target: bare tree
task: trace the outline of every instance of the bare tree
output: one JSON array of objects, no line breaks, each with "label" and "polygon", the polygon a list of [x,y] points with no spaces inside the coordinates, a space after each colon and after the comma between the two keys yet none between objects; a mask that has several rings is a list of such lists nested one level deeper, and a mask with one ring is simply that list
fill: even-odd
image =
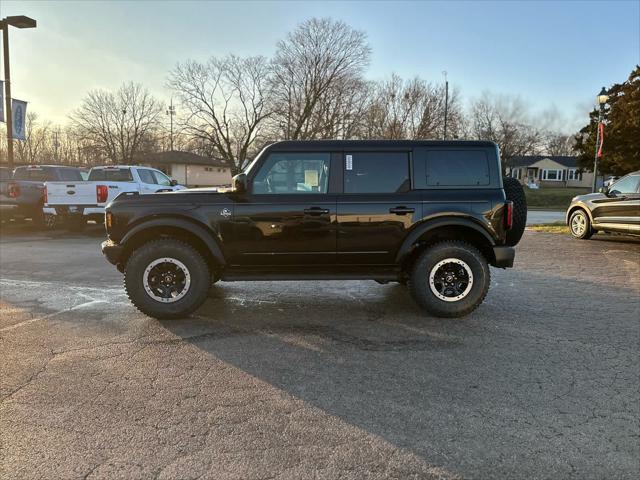
[{"label": "bare tree", "polygon": [[[442,138],[444,129],[445,99],[444,86],[430,83],[417,77],[410,80],[404,80],[394,73],[389,80],[375,83],[372,89],[372,98],[367,113],[365,133],[365,138],[406,139],[431,139]],[[456,139],[461,133],[463,116],[457,91],[453,91],[449,98],[448,115],[449,136]]]},{"label": "bare tree", "polygon": [[158,127],[159,116],[162,111],[162,104],[158,101],[140,84],[127,83],[123,85],[116,93],[100,90],[95,90],[88,93],[81,105],[70,117],[71,123],[83,142],[92,145],[97,149],[110,161],[116,163],[130,163],[142,152],[143,140]]},{"label": "bare tree", "polygon": [[254,146],[272,112],[267,103],[270,85],[271,66],[269,61],[262,56],[241,58],[232,55],[224,58],[212,58],[206,63],[190,61],[177,65],[171,73],[169,83],[172,88],[176,90],[187,113],[183,118],[184,132],[194,139],[210,143],[219,157],[226,161],[236,173],[243,169]]},{"label": "bare tree", "polygon": [[46,155],[47,143],[50,131],[50,122],[39,122],[38,115],[34,112],[29,112],[26,117],[25,122],[25,140],[21,141],[15,142],[15,151],[17,162],[24,164],[28,164],[43,163],[46,159]]},{"label": "bare tree", "polygon": [[470,133],[473,138],[492,141],[499,145],[503,162],[503,168],[506,168],[513,157],[523,155],[535,154],[541,151],[543,135],[542,130],[535,126],[535,122],[531,119],[526,107],[518,98],[503,96],[494,96],[486,92],[481,98],[471,103]]},{"label": "bare tree", "polygon": [[369,62],[371,50],[367,42],[365,33],[353,29],[344,23],[326,18],[321,19],[313,18],[302,23],[283,40],[278,43],[274,62],[273,97],[277,117],[276,124],[282,129],[285,139],[309,139],[320,138],[334,131],[343,118],[345,106],[336,101],[347,98],[347,92],[363,82],[362,75]]}]

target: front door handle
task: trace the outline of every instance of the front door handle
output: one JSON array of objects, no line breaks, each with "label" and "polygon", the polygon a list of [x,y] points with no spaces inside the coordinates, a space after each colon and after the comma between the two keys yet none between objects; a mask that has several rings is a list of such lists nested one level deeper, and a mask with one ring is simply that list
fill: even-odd
[{"label": "front door handle", "polygon": [[388,212],[393,213],[397,215],[404,215],[415,212],[415,209],[402,206],[397,206],[399,207],[390,208]]},{"label": "front door handle", "polygon": [[318,207],[310,207],[312,208],[308,208],[304,209],[304,214],[309,215],[316,215],[329,214],[331,210],[327,209]]}]

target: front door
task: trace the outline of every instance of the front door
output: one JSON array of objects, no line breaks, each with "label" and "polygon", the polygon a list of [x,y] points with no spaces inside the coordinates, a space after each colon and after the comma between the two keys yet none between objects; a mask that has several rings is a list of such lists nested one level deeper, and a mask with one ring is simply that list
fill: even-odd
[{"label": "front door", "polygon": [[636,174],[632,174],[624,177],[614,183],[610,188],[606,196],[600,199],[594,200],[595,207],[591,210],[595,225],[605,229],[622,232],[637,231],[640,227],[640,196],[638,192],[640,180],[640,175]]},{"label": "front door", "polygon": [[395,256],[409,230],[422,217],[422,208],[420,192],[411,192],[410,175],[410,160],[408,151],[369,152],[363,151],[344,152],[343,168],[344,180],[344,193],[339,195],[337,205],[338,232],[337,239],[338,262],[342,265],[390,265],[395,263]]},{"label": "front door", "polygon": [[243,266],[266,266],[275,267],[335,264],[336,244],[335,218],[336,212],[336,196],[328,193],[331,153],[314,153],[272,152],[264,162],[248,187],[248,193],[239,197],[234,207],[233,228],[233,239],[227,247],[232,265]]}]

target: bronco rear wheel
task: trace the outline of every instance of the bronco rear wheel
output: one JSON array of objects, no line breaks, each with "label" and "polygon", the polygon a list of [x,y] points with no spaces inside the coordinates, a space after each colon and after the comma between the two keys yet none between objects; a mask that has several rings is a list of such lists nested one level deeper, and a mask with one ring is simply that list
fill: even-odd
[{"label": "bronco rear wheel", "polygon": [[138,310],[152,317],[160,319],[173,319],[187,316],[198,308],[205,300],[210,286],[211,274],[206,262],[197,250],[187,243],[174,239],[159,239],[147,243],[134,251],[128,260],[124,272],[124,287],[131,301]]},{"label": "bronco rear wheel", "polygon": [[490,273],[487,261],[481,253],[474,247],[464,242],[456,241],[445,241],[428,248],[420,255],[414,264],[409,283],[410,292],[417,303],[429,313],[442,317],[459,317],[469,314],[479,306],[486,296],[490,283]]}]

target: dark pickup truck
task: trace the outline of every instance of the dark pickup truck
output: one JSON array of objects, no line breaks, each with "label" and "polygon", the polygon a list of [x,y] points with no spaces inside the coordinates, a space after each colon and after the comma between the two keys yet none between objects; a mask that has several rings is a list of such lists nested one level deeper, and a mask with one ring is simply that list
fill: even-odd
[{"label": "dark pickup truck", "polygon": [[56,165],[33,165],[16,167],[13,172],[6,168],[2,169],[0,180],[0,213],[3,219],[21,220],[27,218],[38,224],[45,224],[46,218],[43,213],[43,207],[45,199],[45,190],[44,185],[46,181],[81,181],[82,177],[79,168]]},{"label": "dark pickup truck", "polygon": [[513,266],[516,245],[525,229],[526,205],[522,188],[516,180],[502,177],[498,147],[491,142],[400,141],[284,141],[267,146],[244,172],[234,177],[233,190],[225,194],[200,189],[147,195],[121,194],[106,207],[105,222],[108,238],[102,245],[103,254],[124,274],[125,290],[137,309],[156,318],[179,318],[192,312],[204,302],[212,281],[369,279],[384,283],[394,281],[407,284],[413,297],[426,311],[437,316],[454,317],[469,314],[484,300],[490,285],[490,265],[501,268]]}]

